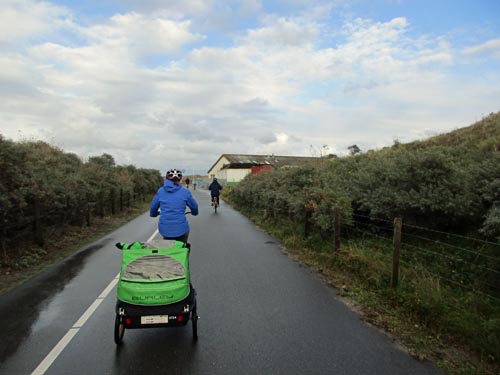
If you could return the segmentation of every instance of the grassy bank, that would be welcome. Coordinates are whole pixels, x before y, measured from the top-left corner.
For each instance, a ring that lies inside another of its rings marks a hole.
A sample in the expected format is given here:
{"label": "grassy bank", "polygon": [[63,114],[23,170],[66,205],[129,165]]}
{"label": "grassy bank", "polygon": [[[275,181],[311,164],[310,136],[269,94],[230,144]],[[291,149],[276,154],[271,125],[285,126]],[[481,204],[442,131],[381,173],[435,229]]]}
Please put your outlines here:
{"label": "grassy bank", "polygon": [[343,242],[340,252],[333,254],[331,240],[324,240],[320,236],[303,239],[303,227],[285,219],[266,220],[261,213],[240,209],[245,215],[280,241],[290,256],[312,267],[324,276],[325,281],[336,287],[346,302],[368,322],[381,329],[392,337],[399,343],[413,356],[421,360],[430,360],[453,375],[469,375],[476,374],[491,375],[500,373],[499,357],[500,303],[486,299],[481,295],[444,285],[439,280],[416,265],[402,268],[399,288],[395,290],[390,287],[392,261],[390,247],[369,239],[357,239]]}

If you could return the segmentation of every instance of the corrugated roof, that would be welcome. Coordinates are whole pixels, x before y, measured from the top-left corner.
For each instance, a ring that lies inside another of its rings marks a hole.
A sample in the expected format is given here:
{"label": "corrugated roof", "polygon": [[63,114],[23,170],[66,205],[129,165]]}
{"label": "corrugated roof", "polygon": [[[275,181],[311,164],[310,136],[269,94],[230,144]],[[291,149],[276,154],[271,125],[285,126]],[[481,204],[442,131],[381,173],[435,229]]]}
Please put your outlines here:
{"label": "corrugated roof", "polygon": [[253,165],[271,165],[277,168],[285,166],[296,166],[313,161],[320,158],[314,157],[286,156],[274,155],[257,155],[235,154],[222,154],[209,170],[210,171],[223,156],[229,161],[229,165],[225,165],[225,168],[236,168],[239,166],[248,168]]}
{"label": "corrugated roof", "polygon": [[305,162],[309,162],[319,158],[309,157],[288,156],[272,155],[255,155],[233,154],[223,154],[230,163],[242,163],[246,164],[250,163],[255,165],[268,164],[278,167],[285,165],[299,165]]}

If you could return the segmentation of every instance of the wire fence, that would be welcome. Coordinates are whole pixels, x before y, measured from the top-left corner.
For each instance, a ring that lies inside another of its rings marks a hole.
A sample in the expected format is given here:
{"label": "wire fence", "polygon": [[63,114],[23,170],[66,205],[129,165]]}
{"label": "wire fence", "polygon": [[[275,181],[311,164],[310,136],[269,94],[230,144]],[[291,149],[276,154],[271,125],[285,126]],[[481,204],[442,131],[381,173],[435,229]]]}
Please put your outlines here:
{"label": "wire fence", "polygon": [[144,201],[146,195],[120,191],[114,192],[106,192],[109,194],[99,194],[95,202],[84,199],[70,204],[66,203],[64,199],[59,202],[51,202],[34,199],[31,206],[21,215],[17,215],[17,220],[3,218],[0,233],[0,251],[1,257],[5,261],[14,255],[18,255],[15,244],[23,240],[33,241],[41,247],[45,244],[47,233],[49,228],[63,227],[68,225],[91,226],[95,218],[115,215]]}
{"label": "wire fence", "polygon": [[399,232],[395,224],[397,219],[393,221],[375,218],[365,215],[353,214],[350,221],[341,223],[342,230],[334,235],[341,237],[339,243],[344,243],[360,238],[375,241],[386,255],[389,271],[392,264],[392,271],[393,287],[397,287],[400,270],[403,276],[412,275],[430,276],[453,288],[459,288],[465,291],[476,293],[500,302],[500,243],[437,230],[411,224],[401,223],[401,228]]}

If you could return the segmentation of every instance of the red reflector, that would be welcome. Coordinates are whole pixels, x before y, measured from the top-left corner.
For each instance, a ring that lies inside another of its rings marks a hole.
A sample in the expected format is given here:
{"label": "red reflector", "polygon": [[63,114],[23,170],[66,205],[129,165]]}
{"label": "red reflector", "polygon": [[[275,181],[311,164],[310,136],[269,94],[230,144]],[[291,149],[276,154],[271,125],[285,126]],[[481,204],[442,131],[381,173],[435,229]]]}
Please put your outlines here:
{"label": "red reflector", "polygon": [[125,320],[125,324],[128,325],[132,324],[132,319],[130,318],[126,318]]}
{"label": "red reflector", "polygon": [[184,320],[184,316],[182,315],[178,315],[177,317],[177,321],[180,322],[182,322]]}

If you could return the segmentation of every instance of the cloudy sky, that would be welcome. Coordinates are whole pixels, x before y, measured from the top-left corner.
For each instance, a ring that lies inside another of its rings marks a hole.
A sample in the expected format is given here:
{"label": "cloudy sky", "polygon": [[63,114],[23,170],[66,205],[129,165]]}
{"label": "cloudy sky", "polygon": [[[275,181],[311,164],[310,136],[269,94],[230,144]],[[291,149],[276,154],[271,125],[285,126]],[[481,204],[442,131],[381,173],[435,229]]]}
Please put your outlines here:
{"label": "cloudy sky", "polygon": [[204,174],[222,153],[244,153],[307,156],[333,153],[340,156],[348,153],[347,147],[355,143],[364,151],[391,145],[396,141],[407,142],[469,125],[488,113],[500,111],[500,0],[244,0],[236,1],[214,0],[56,0],[52,1],[0,0],[0,134],[9,139],[43,140],[82,157],[111,153],[117,163],[164,170],[171,166]]}

